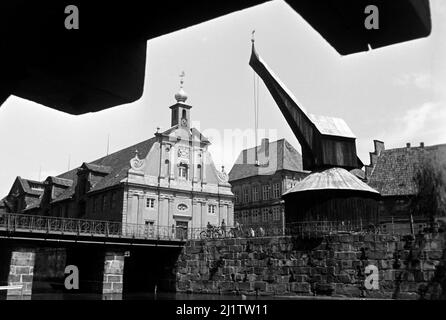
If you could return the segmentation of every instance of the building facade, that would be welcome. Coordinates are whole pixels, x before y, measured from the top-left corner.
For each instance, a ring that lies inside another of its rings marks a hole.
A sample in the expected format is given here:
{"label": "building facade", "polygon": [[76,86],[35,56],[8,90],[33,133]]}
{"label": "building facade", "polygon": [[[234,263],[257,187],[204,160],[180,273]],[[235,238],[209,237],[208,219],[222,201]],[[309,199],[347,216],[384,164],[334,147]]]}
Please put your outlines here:
{"label": "building facade", "polygon": [[[230,227],[233,223],[234,198],[226,173],[216,169],[208,148],[211,142],[196,129],[190,127],[190,112],[192,107],[185,103],[188,97],[182,88],[175,96],[176,102],[171,108],[171,127],[163,132],[156,132],[154,137],[91,162],[85,162],[79,167],[55,177],[49,177],[44,181],[35,183],[39,190],[25,190],[23,181],[29,181],[18,177],[8,196],[4,198],[3,203],[6,211],[26,214],[43,215],[122,222],[131,225],[135,224],[153,227],[165,227],[171,230],[190,228],[203,228],[209,223],[220,226],[223,221]],[[23,202],[23,197],[32,197],[33,201]]]}
{"label": "building facade", "polygon": [[285,222],[285,215],[283,202],[281,199],[282,194],[293,187],[296,183],[308,175],[308,172],[302,170],[302,160],[301,156],[290,143],[283,139],[269,143],[269,139],[262,139],[261,145],[254,148],[246,149],[241,152],[229,174],[229,178],[235,198],[234,219],[245,227],[254,229],[255,230],[261,227],[270,229],[283,230]]}

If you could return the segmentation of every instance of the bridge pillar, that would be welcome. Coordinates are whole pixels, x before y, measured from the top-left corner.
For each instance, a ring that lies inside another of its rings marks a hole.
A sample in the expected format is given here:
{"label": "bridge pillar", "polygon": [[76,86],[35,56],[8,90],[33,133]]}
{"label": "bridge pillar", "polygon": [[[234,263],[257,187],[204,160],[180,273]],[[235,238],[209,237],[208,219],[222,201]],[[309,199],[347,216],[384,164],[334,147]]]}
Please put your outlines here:
{"label": "bridge pillar", "polygon": [[123,290],[124,261],[124,252],[118,251],[106,251],[105,256],[104,266],[103,285],[103,294],[122,294]]}
{"label": "bridge pillar", "polygon": [[23,290],[8,290],[7,294],[8,296],[25,295],[31,295],[32,293],[33,276],[34,272],[35,257],[36,253],[34,249],[28,248],[18,248],[20,249],[15,249],[11,252],[10,269],[9,267],[8,284],[10,286],[21,285]]}

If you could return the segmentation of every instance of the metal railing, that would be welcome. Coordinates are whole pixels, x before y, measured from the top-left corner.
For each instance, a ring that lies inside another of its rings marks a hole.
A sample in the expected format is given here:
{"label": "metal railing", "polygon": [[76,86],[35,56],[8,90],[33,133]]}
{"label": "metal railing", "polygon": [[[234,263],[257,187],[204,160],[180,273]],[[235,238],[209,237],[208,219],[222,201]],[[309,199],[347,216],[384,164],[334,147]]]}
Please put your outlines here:
{"label": "metal railing", "polygon": [[20,232],[41,233],[67,235],[82,236],[93,236],[146,239],[175,240],[183,240],[187,238],[187,233],[183,228],[172,226],[157,226],[141,224],[136,224],[108,221],[69,218],[49,216],[41,216],[5,213],[7,214],[0,214],[0,230],[11,232]]}
{"label": "metal railing", "polygon": [[342,233],[384,233],[379,226],[365,226],[361,223],[326,221],[318,221],[289,223],[284,226],[268,225],[244,226],[244,225],[220,227],[188,228],[181,226],[163,226],[140,224],[136,224],[108,221],[79,219],[49,216],[39,216],[19,214],[3,213],[0,217],[0,230],[11,232],[22,232],[41,233],[82,236],[94,236],[145,239],[174,240],[231,238],[245,238],[289,235],[303,237],[311,237]]}

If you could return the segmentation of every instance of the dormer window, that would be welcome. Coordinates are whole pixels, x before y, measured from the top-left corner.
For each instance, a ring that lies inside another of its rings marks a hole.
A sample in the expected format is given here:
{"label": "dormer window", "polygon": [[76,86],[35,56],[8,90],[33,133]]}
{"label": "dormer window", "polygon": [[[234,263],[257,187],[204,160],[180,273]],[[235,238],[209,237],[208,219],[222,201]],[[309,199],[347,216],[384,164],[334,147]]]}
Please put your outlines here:
{"label": "dormer window", "polygon": [[179,178],[187,180],[188,178],[188,165],[184,163],[180,163],[179,168]]}

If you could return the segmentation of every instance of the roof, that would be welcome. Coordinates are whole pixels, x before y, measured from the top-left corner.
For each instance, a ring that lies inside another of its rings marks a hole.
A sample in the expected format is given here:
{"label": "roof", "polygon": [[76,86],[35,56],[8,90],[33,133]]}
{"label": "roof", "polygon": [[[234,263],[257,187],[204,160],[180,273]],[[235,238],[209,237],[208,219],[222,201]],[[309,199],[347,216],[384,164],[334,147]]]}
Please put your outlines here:
{"label": "roof", "polygon": [[357,177],[362,180],[366,179],[365,178],[365,171],[361,169],[354,169],[349,171]]}
{"label": "roof", "polygon": [[36,181],[22,178],[19,176],[18,175],[17,179],[22,187],[25,193],[33,195],[41,196],[39,195],[43,194],[43,188],[42,190],[34,188],[33,189],[33,185],[42,185],[43,187],[43,183],[41,182]]}
{"label": "roof", "polygon": [[328,135],[344,137],[349,138],[357,138],[354,134],[343,119],[334,117],[322,116],[320,115],[308,114],[309,117],[321,134]]}
{"label": "roof", "polygon": [[[157,139],[155,136],[153,138],[146,140],[103,157],[88,163],[83,163],[84,166],[93,171],[103,173],[108,173],[107,175],[92,187],[90,191],[96,191],[119,184],[127,175],[127,173],[130,168],[130,160],[135,156],[135,152],[138,151],[138,156],[141,158],[145,158],[150,150],[150,149]],[[77,168],[59,175],[58,177],[73,180],[73,184],[56,198],[51,202],[58,202],[69,199],[75,194],[75,189],[77,182]]]}
{"label": "roof", "polygon": [[241,152],[229,173],[229,182],[249,177],[261,175],[270,175],[280,170],[286,170],[300,172],[304,172],[302,168],[302,159],[301,155],[289,142],[283,139],[272,142],[269,142],[269,156],[266,158],[265,151],[261,145],[257,147],[258,157],[260,166],[256,166],[255,161],[255,153],[256,147],[246,149]]}
{"label": "roof", "polygon": [[430,159],[438,162],[444,164],[446,163],[446,144],[421,147],[409,147],[382,150],[368,180],[368,184],[379,191],[384,196],[393,196],[414,195],[417,191],[417,186],[414,179],[420,166],[425,160]]}
{"label": "roof", "polygon": [[89,170],[95,172],[99,173],[108,174],[112,171],[112,168],[109,166],[98,165],[91,163],[84,163],[83,166]]}
{"label": "roof", "polygon": [[309,191],[342,190],[348,191],[363,192],[376,195],[380,193],[359,179],[353,174],[343,168],[335,167],[319,172],[313,172],[305,178],[297,183],[293,188],[284,193],[284,196],[294,193]]}
{"label": "roof", "polygon": [[69,187],[73,185],[73,181],[72,179],[68,179],[60,177],[49,176],[49,177],[45,180],[50,181],[54,184],[58,184],[57,185]]}

